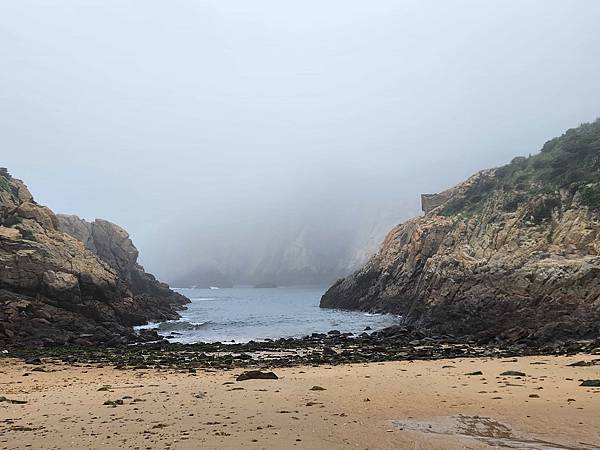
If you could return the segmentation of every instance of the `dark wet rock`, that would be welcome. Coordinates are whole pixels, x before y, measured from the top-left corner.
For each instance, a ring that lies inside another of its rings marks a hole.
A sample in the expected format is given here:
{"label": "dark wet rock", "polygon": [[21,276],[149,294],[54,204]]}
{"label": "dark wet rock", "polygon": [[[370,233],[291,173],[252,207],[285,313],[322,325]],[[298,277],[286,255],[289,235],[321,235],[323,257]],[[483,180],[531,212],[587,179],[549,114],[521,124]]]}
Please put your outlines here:
{"label": "dark wet rock", "polygon": [[39,358],[29,358],[24,361],[26,363],[24,364],[35,365],[41,365],[42,363],[41,359]]}
{"label": "dark wet rock", "polygon": [[501,373],[500,375],[503,376],[515,376],[524,377],[527,375],[523,372],[509,370],[511,371],[506,371]]}
{"label": "dark wet rock", "polygon": [[153,329],[141,329],[143,330],[139,330],[138,334],[139,340],[143,342],[147,342],[158,341],[162,339],[163,338],[159,335],[157,330]]}
{"label": "dark wet rock", "polygon": [[[345,338],[338,336],[311,337],[307,339],[280,339],[273,341],[222,344],[218,343],[179,344],[161,341],[131,345],[122,345],[94,347],[69,344],[61,346],[43,347],[23,347],[11,349],[9,354],[0,356],[15,356],[23,359],[43,357],[45,364],[63,361],[80,364],[92,363],[127,370],[142,366],[154,369],[170,368],[191,373],[190,369],[202,369],[212,371],[224,369],[243,368],[249,370],[270,370],[277,367],[375,362],[401,360],[444,359],[476,357],[501,358],[535,355],[571,355],[579,353],[595,354],[600,352],[600,342],[593,340],[557,342],[552,345],[538,345],[534,342],[527,345],[518,345],[501,342],[483,345],[478,343],[410,327],[399,326],[377,331],[368,336],[356,336]],[[408,343],[417,339],[422,344],[415,347]],[[249,359],[235,357],[242,354],[253,356]],[[322,353],[325,346],[333,350]],[[448,366],[448,361],[440,365]]]}
{"label": "dark wet rock", "polygon": [[26,404],[27,402],[28,401],[22,400],[10,399],[6,398],[8,397],[0,396],[0,403],[5,402],[13,404]]}
{"label": "dark wet rock", "polygon": [[574,363],[568,364],[568,367],[585,367],[589,366],[600,365],[600,359],[594,359],[596,360],[588,361],[579,361]]}
{"label": "dark wet rock", "polygon": [[279,378],[274,372],[264,372],[256,370],[253,370],[244,372],[237,377],[235,381],[243,381],[253,379],[264,379],[275,380]]}
{"label": "dark wet rock", "polygon": [[465,373],[465,375],[470,376],[484,375],[482,371],[473,371],[475,372]]}
{"label": "dark wet rock", "polygon": [[323,355],[330,356],[337,355],[337,353],[334,349],[329,346],[324,346],[323,349]]}
{"label": "dark wet rock", "polygon": [[600,379],[592,379],[590,380],[585,380],[581,382],[580,386],[589,387],[600,387]]}
{"label": "dark wet rock", "polygon": [[316,385],[315,385],[310,388],[311,391],[322,391],[326,390],[326,389],[320,386]]}

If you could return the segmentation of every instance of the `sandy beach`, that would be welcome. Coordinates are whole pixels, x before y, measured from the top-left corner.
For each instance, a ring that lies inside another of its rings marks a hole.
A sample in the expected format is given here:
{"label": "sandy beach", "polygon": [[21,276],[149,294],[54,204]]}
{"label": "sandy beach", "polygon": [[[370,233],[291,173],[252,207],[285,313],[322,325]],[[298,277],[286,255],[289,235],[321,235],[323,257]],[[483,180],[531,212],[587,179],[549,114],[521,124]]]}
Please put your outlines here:
{"label": "sandy beach", "polygon": [[[567,366],[572,363],[597,359],[597,355],[577,355],[568,357],[541,356],[504,359],[454,359],[434,361],[407,361],[331,366],[280,368],[274,370],[280,379],[235,381],[242,369],[226,371],[118,370],[111,367],[76,366],[45,362],[41,365],[27,365],[21,360],[6,358],[0,362],[0,449],[40,448],[215,449],[281,449],[288,448],[325,449],[450,449],[499,447],[546,449],[600,449],[600,388],[580,386],[581,380],[600,379],[600,365]],[[500,375],[508,371],[521,372],[526,375]]]}

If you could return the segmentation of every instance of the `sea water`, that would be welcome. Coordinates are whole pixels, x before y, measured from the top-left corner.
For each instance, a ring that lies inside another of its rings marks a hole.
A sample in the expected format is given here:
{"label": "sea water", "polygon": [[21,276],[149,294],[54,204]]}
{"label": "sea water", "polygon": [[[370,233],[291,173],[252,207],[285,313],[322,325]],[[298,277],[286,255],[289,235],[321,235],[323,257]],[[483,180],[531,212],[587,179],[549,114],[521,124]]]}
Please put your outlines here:
{"label": "sea water", "polygon": [[334,329],[343,332],[361,333],[368,327],[375,330],[396,324],[398,320],[397,316],[372,314],[362,312],[325,309],[319,308],[319,301],[325,290],[323,287],[281,287],[277,288],[181,289],[175,289],[192,301],[181,314],[181,320],[146,325],[142,328],[158,328],[159,333],[174,342],[190,343],[199,342],[246,342],[250,340],[258,340],[294,337],[300,337],[313,333],[325,333]]}

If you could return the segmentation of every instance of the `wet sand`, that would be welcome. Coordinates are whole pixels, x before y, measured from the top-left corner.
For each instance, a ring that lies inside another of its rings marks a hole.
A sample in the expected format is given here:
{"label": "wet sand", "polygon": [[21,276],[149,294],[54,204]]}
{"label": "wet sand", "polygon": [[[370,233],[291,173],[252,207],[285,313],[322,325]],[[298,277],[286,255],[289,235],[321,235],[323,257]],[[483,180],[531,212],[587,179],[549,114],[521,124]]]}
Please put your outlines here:
{"label": "wet sand", "polygon": [[[243,370],[182,372],[171,370],[118,370],[111,367],[79,366],[46,363],[41,366],[27,365],[17,359],[0,359],[0,405],[0,449],[38,448],[51,449],[115,448],[132,449],[285,449],[289,448],[318,449],[474,449],[496,447],[545,449],[600,449],[600,388],[580,386],[581,380],[600,379],[600,366],[567,367],[572,362],[599,359],[599,355],[577,355],[569,357],[540,356],[503,359],[455,359],[431,361],[405,361],[331,366],[276,368],[277,380],[234,381]],[[527,376],[500,376],[505,371],[523,371]],[[483,375],[465,375],[480,370]],[[325,390],[310,390],[318,385]]]}

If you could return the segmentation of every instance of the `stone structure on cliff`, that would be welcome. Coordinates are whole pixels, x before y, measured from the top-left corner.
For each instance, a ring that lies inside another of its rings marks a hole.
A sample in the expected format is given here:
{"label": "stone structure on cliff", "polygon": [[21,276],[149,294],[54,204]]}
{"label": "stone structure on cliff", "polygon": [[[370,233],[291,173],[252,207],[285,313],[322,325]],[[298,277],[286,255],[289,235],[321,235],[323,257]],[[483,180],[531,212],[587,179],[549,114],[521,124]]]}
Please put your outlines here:
{"label": "stone structure on cliff", "polygon": [[569,131],[562,136],[546,143],[540,153],[528,158],[516,158],[508,166],[483,171],[444,193],[447,199],[429,210],[425,216],[412,219],[392,229],[378,252],[363,268],[332,286],[320,300],[323,307],[400,313],[405,321],[429,327],[442,333],[475,337],[482,340],[543,341],[566,338],[597,338],[600,334],[600,120]]}
{"label": "stone structure on cliff", "polygon": [[5,171],[0,171],[0,343],[12,345],[55,345],[69,343],[83,344],[129,342],[137,339],[132,327],[153,320],[177,319],[178,311],[188,300],[157,281],[137,264],[137,252],[123,229],[102,221],[101,232],[93,233],[95,249],[90,248],[90,244],[63,231],[66,219],[60,219],[48,208],[37,204],[25,184]]}

